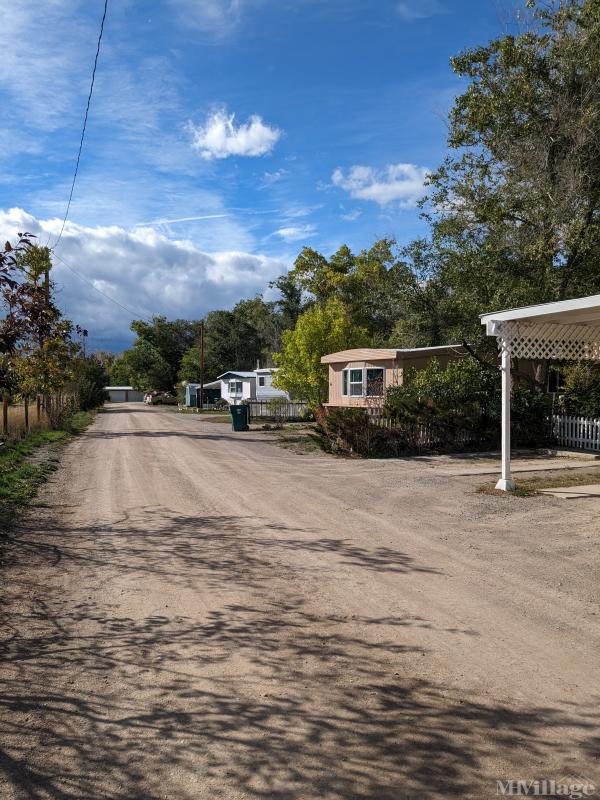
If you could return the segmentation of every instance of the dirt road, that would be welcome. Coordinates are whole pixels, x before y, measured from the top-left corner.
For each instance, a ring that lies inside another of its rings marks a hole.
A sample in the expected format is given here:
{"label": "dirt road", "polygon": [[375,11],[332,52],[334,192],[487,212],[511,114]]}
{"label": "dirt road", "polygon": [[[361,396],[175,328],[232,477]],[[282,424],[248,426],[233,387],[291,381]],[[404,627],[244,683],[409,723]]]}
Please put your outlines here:
{"label": "dirt road", "polygon": [[496,796],[496,780],[583,777],[600,787],[600,532],[598,504],[588,501],[482,496],[473,491],[481,478],[457,475],[434,460],[350,461],[284,451],[265,433],[232,434],[227,426],[138,405],[122,405],[100,414],[90,430],[67,447],[63,464],[11,546],[3,573],[0,711],[0,799],[118,800],[317,799],[487,798]]}

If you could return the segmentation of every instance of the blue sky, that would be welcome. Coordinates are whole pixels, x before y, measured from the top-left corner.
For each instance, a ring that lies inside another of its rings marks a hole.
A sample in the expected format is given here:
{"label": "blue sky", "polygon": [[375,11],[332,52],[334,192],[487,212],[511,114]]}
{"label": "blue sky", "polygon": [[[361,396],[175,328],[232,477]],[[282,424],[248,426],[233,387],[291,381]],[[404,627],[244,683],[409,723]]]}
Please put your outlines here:
{"label": "blue sky", "polygon": [[[253,296],[288,268],[304,244],[331,254],[344,241],[357,251],[382,236],[392,236],[402,243],[425,232],[416,205],[427,170],[436,166],[445,155],[445,116],[461,84],[449,67],[450,55],[506,32],[512,21],[510,0],[257,0],[111,0],[80,171],[67,226],[56,251],[54,275],[61,305],[67,315],[90,330],[91,347],[119,349],[128,344],[131,315],[104,295],[145,317],[158,313],[195,319],[212,308],[230,307],[240,298]],[[16,0],[0,8],[0,97],[4,113],[0,136],[0,235],[5,237],[25,228],[54,244],[69,193],[103,0]]]}

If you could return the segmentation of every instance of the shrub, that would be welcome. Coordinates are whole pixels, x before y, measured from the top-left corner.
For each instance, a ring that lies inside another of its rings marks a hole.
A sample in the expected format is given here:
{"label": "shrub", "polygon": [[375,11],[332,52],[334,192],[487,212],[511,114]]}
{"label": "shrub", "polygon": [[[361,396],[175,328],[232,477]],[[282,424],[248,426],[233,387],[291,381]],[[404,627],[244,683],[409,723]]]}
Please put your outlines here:
{"label": "shrub", "polygon": [[562,407],[565,413],[581,416],[596,418],[600,417],[600,370],[597,366],[587,363],[581,363],[560,369],[564,376],[565,385],[561,401]]}
{"label": "shrub", "polygon": [[288,408],[289,404],[287,398],[283,397],[277,397],[268,401],[267,406],[269,414],[273,419],[276,425],[282,426],[288,417]]}
{"label": "shrub", "polygon": [[173,406],[178,405],[178,401],[177,397],[170,395],[163,394],[159,394],[152,397],[151,405],[166,405]]}
{"label": "shrub", "polygon": [[302,409],[300,416],[301,421],[306,422],[311,422],[315,421],[315,414],[313,410],[310,406],[306,406],[306,407]]}
{"label": "shrub", "polygon": [[[552,412],[552,397],[541,390],[531,388],[524,384],[520,383],[514,387],[511,403],[511,439],[513,446],[530,447],[542,446],[549,443],[550,437],[549,419]],[[495,423],[497,432],[500,426],[500,412]]]}
{"label": "shrub", "polygon": [[370,457],[384,454],[387,449],[385,443],[389,436],[389,431],[371,424],[366,410],[358,408],[321,408],[317,412],[317,423],[313,438],[321,448],[328,452],[366,457]]}
{"label": "shrub", "polygon": [[[432,436],[441,449],[454,449],[461,444],[478,449],[496,448],[499,444],[501,411],[501,395],[500,372],[489,369],[470,357],[450,362],[445,369],[434,359],[423,370],[407,370],[404,385],[387,390],[383,413],[397,423],[429,424],[434,432]],[[519,446],[540,446],[547,443],[549,438],[549,417],[551,413],[551,396],[521,383],[515,383],[511,403],[513,444]]]}
{"label": "shrub", "polygon": [[102,405],[109,399],[105,387],[109,381],[109,377],[104,365],[93,355],[79,359],[76,363],[74,378],[72,386],[79,408],[85,411],[93,409]]}

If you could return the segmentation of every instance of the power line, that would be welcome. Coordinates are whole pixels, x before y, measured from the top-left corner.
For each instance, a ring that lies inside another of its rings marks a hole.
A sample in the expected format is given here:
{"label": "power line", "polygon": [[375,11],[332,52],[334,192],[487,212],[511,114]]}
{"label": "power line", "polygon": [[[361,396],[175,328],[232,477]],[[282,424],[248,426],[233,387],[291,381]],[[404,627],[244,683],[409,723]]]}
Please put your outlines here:
{"label": "power line", "polygon": [[87,124],[90,107],[94,86],[97,67],[101,44],[108,7],[108,0],[104,0],[104,8],[100,28],[91,79],[82,129],[74,173],[67,205],[60,232],[58,237],[52,249],[54,250],[58,245],[62,237],[70,209],[79,167]]}
{"label": "power line", "polygon": [[60,256],[54,252],[53,254],[55,258],[59,260],[66,268],[83,281],[92,287],[96,291],[114,304],[118,306],[137,319],[140,319],[152,324],[152,320],[149,318],[134,311],[113,298],[100,289],[91,281],[73,268]]}

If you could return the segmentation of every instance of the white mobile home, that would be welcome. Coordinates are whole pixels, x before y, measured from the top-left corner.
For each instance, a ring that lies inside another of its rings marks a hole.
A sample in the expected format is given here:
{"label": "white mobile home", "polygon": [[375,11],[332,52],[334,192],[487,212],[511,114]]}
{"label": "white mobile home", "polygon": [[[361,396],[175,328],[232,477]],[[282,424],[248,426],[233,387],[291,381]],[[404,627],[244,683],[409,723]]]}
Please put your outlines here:
{"label": "white mobile home", "polygon": [[256,376],[255,372],[245,371],[229,371],[221,375],[217,378],[221,383],[221,398],[225,400],[231,405],[236,405],[246,401],[256,399]]}
{"label": "white mobile home", "polygon": [[256,380],[256,397],[257,401],[267,401],[278,398],[282,398],[288,400],[290,399],[288,393],[280,389],[276,388],[272,385],[272,380],[276,372],[276,368],[258,368],[255,370]]}

